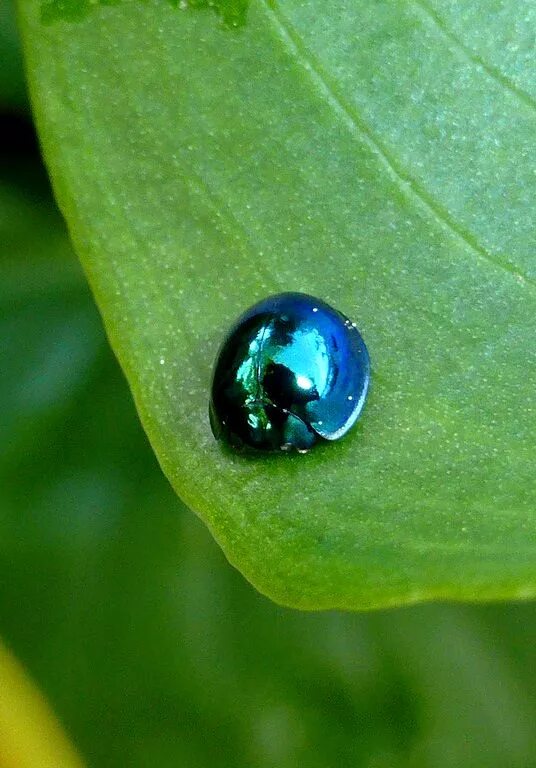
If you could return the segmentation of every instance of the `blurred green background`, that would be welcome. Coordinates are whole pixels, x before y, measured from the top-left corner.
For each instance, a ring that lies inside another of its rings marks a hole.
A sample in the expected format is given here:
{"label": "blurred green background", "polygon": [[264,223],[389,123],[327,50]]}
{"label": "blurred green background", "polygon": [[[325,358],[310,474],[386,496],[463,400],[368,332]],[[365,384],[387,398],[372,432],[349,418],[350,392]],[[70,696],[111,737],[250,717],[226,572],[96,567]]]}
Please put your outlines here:
{"label": "blurred green background", "polygon": [[363,766],[373,768],[406,766],[502,768],[536,766],[536,606],[532,604],[475,606],[434,605],[366,614],[304,614],[280,608],[255,592],[227,562],[201,523],[179,503],[160,472],[137,419],[127,387],[107,344],[103,329],[54,203],[33,132],[12,5],[0,5],[0,129],[1,133],[0,236],[0,633],[46,694],[89,766],[149,768],[224,766],[230,768]]}

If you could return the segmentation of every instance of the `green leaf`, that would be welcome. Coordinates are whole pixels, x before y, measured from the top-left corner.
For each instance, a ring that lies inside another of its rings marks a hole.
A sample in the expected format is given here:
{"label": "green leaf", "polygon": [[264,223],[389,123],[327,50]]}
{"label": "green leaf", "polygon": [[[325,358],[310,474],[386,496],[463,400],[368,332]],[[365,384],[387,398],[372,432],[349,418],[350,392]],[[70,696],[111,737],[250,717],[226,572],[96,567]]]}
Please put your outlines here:
{"label": "green leaf", "polygon": [[[533,13],[514,0],[476,2],[466,12],[455,2],[332,3],[255,0],[239,20],[226,12],[232,4],[220,1],[213,10],[161,2],[99,3],[26,0],[20,6],[30,84],[44,150],[59,201],[103,315],[111,342],[129,380],[141,418],[162,466],[181,498],[205,520],[229,558],[259,589],[281,603],[306,608],[359,608],[435,598],[482,599],[536,595],[536,533],[534,484],[536,272],[533,249],[535,99]],[[206,410],[211,367],[226,326],[250,303],[277,290],[303,290],[322,297],[356,320],[367,342],[373,362],[373,389],[364,417],[351,437],[306,455],[248,459],[226,451],[212,439]]]}
{"label": "green leaf", "polygon": [[536,677],[526,672],[536,667],[536,603],[493,605],[435,605],[357,614],[334,612],[315,614],[286,610],[259,596],[226,562],[205,527],[174,498],[145,440],[123,380],[105,342],[93,301],[69,250],[60,219],[35,178],[35,161],[30,185],[26,163],[0,195],[0,397],[2,402],[0,432],[0,473],[0,597],[2,633],[46,695],[89,765],[101,768],[178,768],[251,768],[350,765],[402,768],[412,765],[440,768],[528,768],[536,751]]}

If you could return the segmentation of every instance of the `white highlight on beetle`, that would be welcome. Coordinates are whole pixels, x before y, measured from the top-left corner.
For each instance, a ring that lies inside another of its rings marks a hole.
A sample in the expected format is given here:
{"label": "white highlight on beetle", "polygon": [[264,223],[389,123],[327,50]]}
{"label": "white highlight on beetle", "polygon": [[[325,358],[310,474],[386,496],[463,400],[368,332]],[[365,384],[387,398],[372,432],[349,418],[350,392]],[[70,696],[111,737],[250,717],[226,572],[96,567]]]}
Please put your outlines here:
{"label": "white highlight on beetle", "polygon": [[302,389],[308,390],[312,388],[313,386],[313,382],[307,377],[302,375],[298,375],[296,379],[298,386]]}

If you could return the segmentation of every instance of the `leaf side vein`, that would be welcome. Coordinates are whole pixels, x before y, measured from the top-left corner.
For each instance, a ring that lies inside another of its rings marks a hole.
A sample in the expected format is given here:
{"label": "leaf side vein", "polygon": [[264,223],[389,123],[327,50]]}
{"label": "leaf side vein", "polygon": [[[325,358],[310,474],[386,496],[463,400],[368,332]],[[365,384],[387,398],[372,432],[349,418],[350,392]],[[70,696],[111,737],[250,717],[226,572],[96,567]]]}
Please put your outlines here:
{"label": "leaf side vein", "polygon": [[357,111],[340,93],[333,81],[313,55],[281,10],[277,0],[259,0],[281,41],[308,74],[312,81],[339,115],[352,134],[360,134],[367,145],[380,160],[397,186],[410,197],[434,219],[438,225],[452,234],[479,257],[496,267],[507,272],[520,284],[536,287],[536,280],[521,272],[516,265],[498,258],[479,243],[475,236],[457,223],[445,207],[435,200],[428,191],[400,166],[398,162],[381,142],[370,127]]}
{"label": "leaf side vein", "polygon": [[489,77],[519,99],[526,106],[536,112],[536,100],[528,93],[515,84],[512,80],[501,72],[500,69],[488,63],[484,59],[461,40],[447,25],[440,15],[424,0],[411,0],[414,4],[458,51],[462,58],[484,72]]}

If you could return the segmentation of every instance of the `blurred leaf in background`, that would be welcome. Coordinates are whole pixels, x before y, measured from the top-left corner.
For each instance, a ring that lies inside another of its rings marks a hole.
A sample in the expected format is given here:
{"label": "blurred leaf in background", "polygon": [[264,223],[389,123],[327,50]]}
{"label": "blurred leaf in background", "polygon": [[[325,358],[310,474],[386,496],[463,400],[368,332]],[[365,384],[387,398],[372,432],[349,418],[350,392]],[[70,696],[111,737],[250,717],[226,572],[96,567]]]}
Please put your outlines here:
{"label": "blurred leaf in background", "polygon": [[4,768],[82,768],[82,764],[75,752],[65,738],[54,717],[39,693],[28,679],[21,667],[7,650],[0,643],[0,765]]}
{"label": "blurred leaf in background", "polygon": [[16,24],[14,6],[12,2],[9,0],[0,4],[0,51],[1,55],[0,78],[0,103],[3,110],[10,109],[20,109],[24,110],[28,108],[27,98],[22,63],[22,53],[20,47]]}
{"label": "blurred leaf in background", "polygon": [[[107,344],[102,327],[50,194],[20,88],[23,79],[19,69],[12,75],[18,88],[2,90],[1,127],[10,128],[15,140],[2,144],[0,204],[0,632],[35,677],[90,766],[142,768],[237,768],[362,766],[366,768],[529,768],[536,765],[536,647],[536,607],[530,604],[490,606],[431,606],[366,614],[304,614],[280,608],[256,593],[226,561],[204,526],[178,502],[161,473],[141,429],[126,385]],[[0,59],[19,60],[14,37],[2,30]]]}

